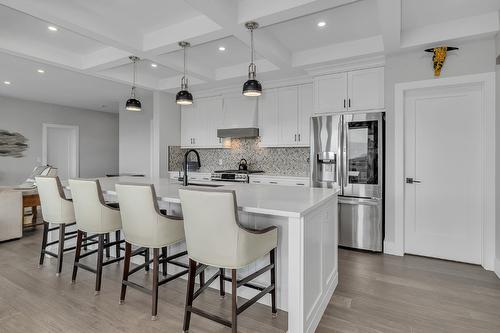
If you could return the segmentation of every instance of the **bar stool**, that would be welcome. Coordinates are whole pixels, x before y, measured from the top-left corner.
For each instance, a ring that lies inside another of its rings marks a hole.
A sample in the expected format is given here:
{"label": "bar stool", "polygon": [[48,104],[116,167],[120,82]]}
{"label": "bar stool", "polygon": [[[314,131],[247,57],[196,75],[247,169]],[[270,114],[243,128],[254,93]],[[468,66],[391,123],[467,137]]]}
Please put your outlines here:
{"label": "bar stool", "polygon": [[[127,286],[152,295],[152,320],[157,320],[158,294],[158,287],[188,273],[188,265],[174,260],[188,254],[184,251],[168,256],[165,248],[184,240],[184,230],[182,218],[169,216],[162,214],[159,209],[155,192],[153,185],[117,184],[116,189],[121,212],[123,233],[126,242],[124,267],[120,303],[123,304],[125,299]],[[130,260],[138,251],[132,252],[132,245],[153,249],[153,286],[151,290],[128,280],[131,275],[140,270],[141,266],[130,270]],[[159,281],[159,265],[163,264],[163,273],[166,277],[166,267],[168,263],[181,267],[183,270]]]}
{"label": "bar stool", "polygon": [[[120,255],[120,243],[122,243],[120,232],[122,226],[120,212],[118,207],[106,204],[102,192],[100,184],[98,180],[92,180],[70,179],[69,182],[73,200],[75,212],[77,229],[77,240],[72,278],[72,283],[76,282],[78,267],[96,274],[95,289],[95,295],[99,294],[101,289],[102,273],[103,267],[119,261],[123,259]],[[81,254],[82,246],[89,240],[98,237],[97,245],[97,249]],[[96,268],[80,263],[79,260],[85,257],[97,253],[97,259]],[[113,245],[116,250],[116,257],[105,261],[103,260],[104,254],[106,250],[106,258],[110,257],[109,250]],[[109,234],[115,232],[115,241],[110,243]]]}
{"label": "bar stool", "polygon": [[[35,178],[40,199],[43,218],[43,234],[42,245],[40,254],[39,267],[43,266],[45,255],[49,255],[58,259],[58,263],[56,276],[60,276],[62,268],[64,252],[75,250],[74,246],[65,248],[65,242],[76,237],[76,231],[67,232],[65,227],[75,225],[75,218],[72,200],[66,198],[65,194],[60,181],[58,177],[48,176],[39,176]],[[48,238],[49,232],[59,230],[59,235],[58,240],[54,241],[48,242]],[[47,250],[47,246],[55,245],[58,244],[58,252],[57,254]],[[54,224],[58,226],[50,228],[50,224]]]}
{"label": "bar stool", "polygon": [[[273,317],[277,315],[276,304],[276,287],[275,282],[277,235],[277,227],[272,226],[262,230],[249,229],[241,225],[238,218],[238,212],[235,192],[231,190],[193,189],[185,187],[179,190],[184,219],[184,224],[189,263],[188,285],[187,290],[183,331],[189,332],[191,312],[232,328],[232,332],[237,332],[237,316],[269,292],[271,296]],[[193,301],[219,276],[221,295],[224,295],[224,280],[230,280],[232,285],[232,320],[230,321],[193,306]],[[269,253],[270,255],[270,264],[240,280],[237,279],[237,269],[244,267]],[[256,296],[238,307],[237,300],[237,288],[243,285],[260,290]],[[213,276],[195,292],[194,287],[195,277],[209,266],[220,268]],[[271,283],[267,288],[257,286],[248,282],[270,270]],[[231,269],[231,278],[225,278],[224,269]]]}

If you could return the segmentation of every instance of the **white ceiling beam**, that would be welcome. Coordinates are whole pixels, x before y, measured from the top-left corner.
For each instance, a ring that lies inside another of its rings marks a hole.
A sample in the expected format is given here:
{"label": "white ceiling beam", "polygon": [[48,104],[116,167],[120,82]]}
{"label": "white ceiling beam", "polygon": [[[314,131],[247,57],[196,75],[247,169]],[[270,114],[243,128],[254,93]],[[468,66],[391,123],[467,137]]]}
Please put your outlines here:
{"label": "white ceiling beam", "polygon": [[379,23],[383,39],[385,52],[390,53],[399,50],[401,45],[401,23],[402,19],[401,4],[401,0],[377,0]]}
{"label": "white ceiling beam", "polygon": [[293,55],[293,66],[298,67],[329,62],[341,61],[341,60],[364,56],[380,54],[384,52],[384,46],[381,34],[376,36],[352,41],[333,44],[323,47],[296,52]]}
{"label": "white ceiling beam", "polygon": [[500,29],[499,12],[492,12],[486,14],[443,22],[403,31],[401,48],[409,48],[423,46],[429,46],[436,43],[445,42],[466,38],[487,36],[489,35],[494,36]]}
{"label": "white ceiling beam", "polygon": [[271,0],[240,0],[238,10],[238,22],[242,24],[248,21],[258,21],[261,25],[265,26],[318,12],[358,1],[359,0]]}
{"label": "white ceiling beam", "polygon": [[99,71],[123,65],[130,62],[129,55],[130,57],[130,52],[125,51],[112,47],[107,47],[91,53],[84,56],[83,59],[82,69],[86,70],[95,71]]}
{"label": "white ceiling beam", "polygon": [[22,12],[46,22],[89,38],[106,45],[120,48],[125,50],[138,49],[142,48],[142,36],[139,32],[129,28],[124,23],[119,26],[108,24],[104,24],[99,20],[95,20],[93,16],[88,14],[83,10],[74,7],[75,2],[70,2],[65,6],[58,5],[57,11],[43,1],[35,0],[0,0],[0,3],[15,10]]}
{"label": "white ceiling beam", "polygon": [[[243,25],[238,23],[237,19],[238,15],[238,2],[233,0],[184,0],[194,8],[222,27],[226,31],[250,47],[250,35],[248,31]],[[256,53],[257,53],[281,69],[291,69],[291,52],[277,40],[268,35],[259,34],[258,29],[254,35]]]}
{"label": "white ceiling beam", "polygon": [[221,27],[204,15],[199,15],[176,24],[170,25],[154,31],[145,34],[143,38],[143,51],[152,52],[156,54],[160,54],[176,50],[180,47],[176,44],[180,41],[190,41],[194,38],[199,38],[207,35],[213,38],[205,40],[208,41],[214,39],[213,36],[217,37],[218,35],[227,36],[227,33],[223,32]]}

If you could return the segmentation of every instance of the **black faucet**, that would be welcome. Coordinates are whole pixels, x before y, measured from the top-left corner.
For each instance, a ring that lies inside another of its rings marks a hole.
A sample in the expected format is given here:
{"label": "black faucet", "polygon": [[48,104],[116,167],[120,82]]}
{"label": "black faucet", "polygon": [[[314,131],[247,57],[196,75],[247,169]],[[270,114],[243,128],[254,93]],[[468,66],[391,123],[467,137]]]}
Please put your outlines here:
{"label": "black faucet", "polygon": [[184,170],[183,185],[186,186],[188,185],[188,155],[192,152],[194,152],[196,156],[199,169],[201,166],[199,153],[194,149],[191,149],[187,151],[184,156]]}

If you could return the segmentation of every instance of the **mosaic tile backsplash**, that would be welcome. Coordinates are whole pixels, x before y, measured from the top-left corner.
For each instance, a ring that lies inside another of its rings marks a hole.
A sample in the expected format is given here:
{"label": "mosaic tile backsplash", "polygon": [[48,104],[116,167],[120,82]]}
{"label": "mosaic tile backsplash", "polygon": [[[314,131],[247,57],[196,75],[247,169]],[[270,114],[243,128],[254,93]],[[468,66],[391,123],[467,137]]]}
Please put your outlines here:
{"label": "mosaic tile backsplash", "polygon": [[[251,170],[262,170],[267,174],[272,175],[306,177],[309,175],[309,159],[310,149],[307,147],[294,147],[264,148],[258,147],[259,139],[250,138],[252,139],[231,139],[231,148],[196,149],[199,153],[201,161],[201,165],[200,172],[211,172],[218,170],[237,169],[241,159],[244,158],[248,161],[248,168]],[[177,171],[182,169],[183,160],[186,149],[181,149],[180,146],[169,146],[169,171]],[[222,166],[218,163],[222,160]]]}

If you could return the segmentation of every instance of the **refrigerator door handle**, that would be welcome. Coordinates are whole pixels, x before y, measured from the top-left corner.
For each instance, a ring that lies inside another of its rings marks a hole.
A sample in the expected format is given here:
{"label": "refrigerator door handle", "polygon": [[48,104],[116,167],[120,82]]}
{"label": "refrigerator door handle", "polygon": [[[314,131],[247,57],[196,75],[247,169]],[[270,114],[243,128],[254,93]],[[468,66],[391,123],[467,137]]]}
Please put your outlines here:
{"label": "refrigerator door handle", "polygon": [[343,146],[342,150],[343,157],[342,161],[343,173],[343,180],[342,178],[344,188],[348,186],[348,156],[347,158],[348,152],[348,142],[347,133],[348,129],[347,120],[346,122],[344,118],[343,121]]}

